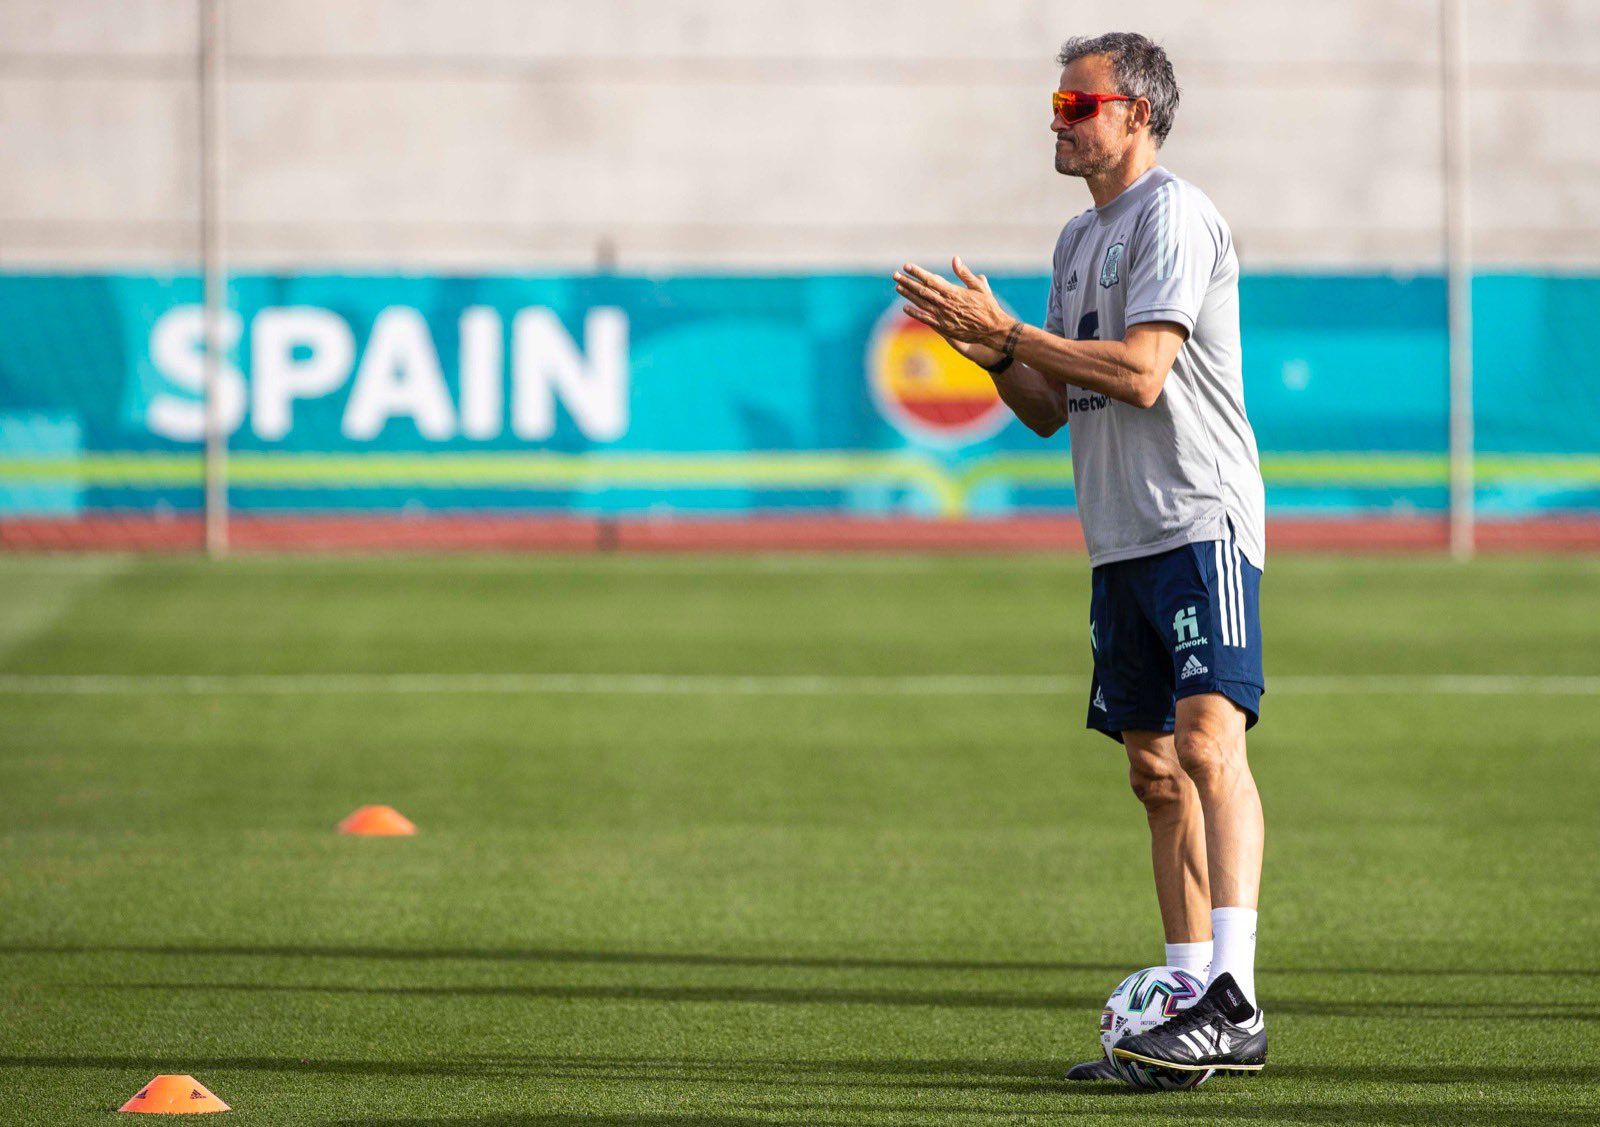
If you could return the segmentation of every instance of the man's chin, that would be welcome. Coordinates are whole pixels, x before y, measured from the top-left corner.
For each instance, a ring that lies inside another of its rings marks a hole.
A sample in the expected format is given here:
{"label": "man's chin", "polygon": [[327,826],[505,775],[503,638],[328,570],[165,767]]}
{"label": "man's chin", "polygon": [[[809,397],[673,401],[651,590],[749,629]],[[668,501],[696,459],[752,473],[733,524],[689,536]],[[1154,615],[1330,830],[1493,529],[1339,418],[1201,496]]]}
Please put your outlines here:
{"label": "man's chin", "polygon": [[1111,166],[1109,162],[1097,159],[1092,155],[1076,149],[1068,153],[1058,149],[1055,155],[1055,169],[1058,174],[1086,179],[1105,171]]}

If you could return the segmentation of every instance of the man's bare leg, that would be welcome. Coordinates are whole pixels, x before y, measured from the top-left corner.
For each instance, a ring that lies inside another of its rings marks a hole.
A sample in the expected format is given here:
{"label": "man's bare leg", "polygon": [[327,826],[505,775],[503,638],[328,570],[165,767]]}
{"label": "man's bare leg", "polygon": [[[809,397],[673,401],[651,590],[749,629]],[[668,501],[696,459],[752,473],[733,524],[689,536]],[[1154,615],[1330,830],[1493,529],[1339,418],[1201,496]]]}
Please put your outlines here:
{"label": "man's bare leg", "polygon": [[1202,808],[1215,949],[1211,977],[1230,972],[1252,1004],[1255,1000],[1254,979],[1255,923],[1261,873],[1264,835],[1263,818],[1259,796],[1247,761],[1245,732],[1246,714],[1221,694],[1207,693],[1179,700],[1174,742],[1176,757],[1195,787]]}
{"label": "man's bare leg", "polygon": [[1214,950],[1206,996],[1176,1017],[1144,1033],[1128,1036],[1111,1049],[1115,1058],[1190,1071],[1258,1072],[1266,1064],[1268,1045],[1264,1019],[1254,993],[1255,926],[1263,843],[1262,812],[1245,753],[1245,713],[1223,696],[1213,693],[1184,698],[1178,702],[1174,745],[1177,758],[1196,788],[1203,811]]}
{"label": "man's bare leg", "polygon": [[1129,761],[1131,787],[1145,808],[1151,834],[1153,871],[1166,942],[1170,945],[1205,943],[1211,939],[1210,907],[1205,826],[1198,789],[1179,763],[1173,735],[1152,731],[1129,731],[1122,733]]}
{"label": "man's bare leg", "polygon": [[1176,757],[1195,786],[1204,812],[1206,851],[1212,906],[1257,907],[1264,836],[1261,802],[1246,757],[1245,712],[1221,694],[1209,693],[1186,697],[1177,703],[1177,728],[1174,740]]}

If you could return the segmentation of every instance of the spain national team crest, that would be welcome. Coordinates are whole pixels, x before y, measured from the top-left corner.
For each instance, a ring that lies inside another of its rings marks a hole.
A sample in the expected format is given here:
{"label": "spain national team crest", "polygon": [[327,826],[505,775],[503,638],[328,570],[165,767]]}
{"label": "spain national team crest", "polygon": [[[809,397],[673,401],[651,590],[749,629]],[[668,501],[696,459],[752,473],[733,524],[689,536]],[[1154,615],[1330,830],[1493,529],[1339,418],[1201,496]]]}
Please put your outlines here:
{"label": "spain national team crest", "polygon": [[999,431],[1011,417],[987,373],[958,354],[933,330],[906,315],[898,301],[879,318],[869,339],[866,358],[866,373],[873,400],[881,414],[905,435],[939,446],[959,446],[986,439]]}
{"label": "spain national team crest", "polygon": [[1099,278],[1099,282],[1102,287],[1108,288],[1117,284],[1120,280],[1120,268],[1125,249],[1125,243],[1119,242],[1108,247],[1103,263]]}

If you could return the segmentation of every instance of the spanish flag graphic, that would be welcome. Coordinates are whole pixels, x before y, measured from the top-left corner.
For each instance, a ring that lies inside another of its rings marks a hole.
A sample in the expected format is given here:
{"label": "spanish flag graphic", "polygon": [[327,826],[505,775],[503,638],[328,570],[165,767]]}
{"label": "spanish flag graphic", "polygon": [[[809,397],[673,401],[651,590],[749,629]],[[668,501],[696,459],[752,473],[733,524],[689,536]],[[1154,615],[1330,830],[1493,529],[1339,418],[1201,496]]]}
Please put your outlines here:
{"label": "spanish flag graphic", "polygon": [[898,303],[881,316],[868,343],[867,376],[874,400],[882,414],[907,436],[946,446],[962,445],[994,435],[1009,418],[1009,411],[1000,399],[988,374],[953,350],[936,332],[905,314]]}

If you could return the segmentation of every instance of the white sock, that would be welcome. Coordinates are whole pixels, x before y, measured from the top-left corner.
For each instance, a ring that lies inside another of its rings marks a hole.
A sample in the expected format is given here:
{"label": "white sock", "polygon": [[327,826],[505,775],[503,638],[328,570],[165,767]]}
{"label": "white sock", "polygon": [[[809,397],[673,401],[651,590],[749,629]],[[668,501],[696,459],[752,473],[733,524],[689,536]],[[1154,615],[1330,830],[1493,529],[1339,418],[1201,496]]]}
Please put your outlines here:
{"label": "white sock", "polygon": [[1222,907],[1211,910],[1214,950],[1208,985],[1225,973],[1231,974],[1249,1003],[1255,1007],[1254,965],[1258,911],[1240,907]]}
{"label": "white sock", "polygon": [[1169,942],[1165,944],[1165,965],[1178,967],[1191,973],[1204,980],[1207,976],[1213,953],[1213,944],[1211,940],[1193,942],[1177,943]]}

